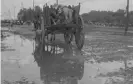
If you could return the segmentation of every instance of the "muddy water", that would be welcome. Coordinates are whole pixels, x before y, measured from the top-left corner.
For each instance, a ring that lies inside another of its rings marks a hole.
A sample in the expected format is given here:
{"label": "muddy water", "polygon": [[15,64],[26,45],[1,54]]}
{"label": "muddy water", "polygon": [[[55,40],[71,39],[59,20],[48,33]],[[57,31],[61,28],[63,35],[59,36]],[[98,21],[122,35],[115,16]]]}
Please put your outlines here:
{"label": "muddy water", "polygon": [[[21,84],[22,82],[25,84],[29,83],[30,84],[33,82],[36,84],[127,84],[132,84],[133,82],[131,83],[132,79],[133,79],[131,75],[133,74],[133,65],[132,56],[133,47],[132,40],[130,38],[128,43],[120,42],[113,41],[105,37],[98,35],[99,36],[91,35],[86,35],[86,43],[82,51],[77,50],[74,46],[72,46],[68,45],[61,41],[56,42],[52,43],[47,43],[45,44],[45,48],[42,52],[39,45],[35,47],[34,43],[36,42],[29,40],[24,37],[19,35],[15,35],[11,33],[4,33],[5,36],[3,40],[2,38],[1,46],[2,52],[1,54],[2,58],[1,63],[2,61],[2,84],[15,84],[13,83]],[[110,38],[115,38],[111,36],[110,36]],[[115,37],[118,38],[122,38],[120,37]],[[97,42],[97,38],[99,39]]]}

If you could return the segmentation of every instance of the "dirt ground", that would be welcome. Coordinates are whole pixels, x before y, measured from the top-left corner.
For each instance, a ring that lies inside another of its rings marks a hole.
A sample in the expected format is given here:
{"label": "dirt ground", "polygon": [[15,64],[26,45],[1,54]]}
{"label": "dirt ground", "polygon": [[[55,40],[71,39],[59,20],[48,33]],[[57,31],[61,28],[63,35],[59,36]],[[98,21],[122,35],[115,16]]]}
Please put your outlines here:
{"label": "dirt ground", "polygon": [[[76,77],[79,77],[80,81],[74,83],[75,79],[71,79],[71,83],[69,79],[70,78],[65,78],[59,80],[62,80],[69,81],[69,84],[126,84],[133,84],[133,28],[129,28],[128,34],[124,37],[124,28],[121,28],[97,27],[90,25],[85,25],[85,30],[84,28],[85,36],[85,43],[83,48],[81,52],[80,52],[76,50],[76,46],[74,40],[72,43],[73,47],[69,50],[67,45],[65,44],[64,40],[63,35],[57,35],[56,38],[57,47],[60,47],[55,50],[58,50],[58,55],[53,55],[46,51],[43,52],[43,56],[46,58],[42,61],[36,64],[40,67],[39,71],[36,65],[33,61],[34,57],[30,55],[34,47],[32,45],[33,39],[35,34],[32,30],[33,26],[24,25],[22,26],[16,26],[12,28],[11,27],[11,32],[16,35],[15,36],[11,35],[5,39],[2,40],[2,70],[3,75],[2,76],[2,80],[6,80],[5,84],[10,80],[10,81],[19,80],[18,78],[23,76],[30,80],[34,81],[38,83],[39,79],[43,80],[47,78],[43,77],[43,75],[47,73],[51,73],[56,71],[69,70],[66,68],[69,68],[75,65],[76,66],[82,66],[82,68],[76,68],[72,71],[68,71],[72,73],[65,72],[70,75],[72,74],[74,75],[76,74]],[[20,60],[18,64],[20,68],[16,68],[17,65],[16,65],[18,61],[16,62],[11,61],[10,59],[18,59],[17,55],[18,56]],[[9,50],[9,51],[3,47],[3,46],[8,45],[12,46],[13,49]],[[80,73],[83,72],[81,78],[77,75],[78,74]],[[48,44],[47,47],[55,45],[56,44]],[[51,77],[50,83],[55,84],[52,79]],[[67,74],[63,74],[64,78]],[[9,30],[2,30],[4,32]],[[60,53],[64,51],[63,55]],[[21,39],[20,36],[24,36]],[[39,73],[41,77],[39,77],[38,73]],[[57,79],[52,78],[56,81]],[[55,70],[55,67],[59,67],[57,68]],[[61,78],[59,77],[55,76],[57,77],[55,78]],[[48,56],[53,56],[54,57],[50,57]],[[77,61],[72,61],[72,60],[76,60]],[[22,45],[24,46],[20,46],[20,44]],[[51,51],[49,52],[53,52],[55,51]],[[5,27],[1,28],[4,29]],[[12,75],[13,77],[9,76]],[[22,39],[25,38],[24,40]],[[15,49],[17,50],[12,50]]]}

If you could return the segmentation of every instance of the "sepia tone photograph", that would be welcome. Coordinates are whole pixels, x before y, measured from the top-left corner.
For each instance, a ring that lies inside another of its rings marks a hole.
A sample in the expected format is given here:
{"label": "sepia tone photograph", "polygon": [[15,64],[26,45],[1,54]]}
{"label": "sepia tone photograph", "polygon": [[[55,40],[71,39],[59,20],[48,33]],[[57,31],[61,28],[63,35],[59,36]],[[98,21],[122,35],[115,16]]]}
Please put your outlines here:
{"label": "sepia tone photograph", "polygon": [[1,45],[0,43],[1,51],[1,84],[133,84],[133,0],[0,0],[1,4],[0,16],[1,26]]}

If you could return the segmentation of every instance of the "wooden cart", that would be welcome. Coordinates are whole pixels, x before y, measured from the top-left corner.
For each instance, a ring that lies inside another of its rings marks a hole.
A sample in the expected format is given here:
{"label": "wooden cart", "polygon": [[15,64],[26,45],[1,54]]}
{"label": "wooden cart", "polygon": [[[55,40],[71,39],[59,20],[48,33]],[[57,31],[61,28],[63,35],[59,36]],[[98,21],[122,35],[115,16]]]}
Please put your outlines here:
{"label": "wooden cart", "polygon": [[42,44],[42,48],[44,43],[45,43],[45,40],[49,34],[56,35],[54,34],[59,34],[59,33],[64,35],[64,39],[67,44],[70,44],[72,42],[73,38],[74,35],[75,39],[75,42],[77,46],[78,49],[82,49],[82,48],[84,44],[84,35],[83,30],[84,26],[84,22],[81,16],[79,14],[78,17],[78,24],[73,23],[65,24],[57,24],[55,25],[51,24],[50,19],[50,13],[51,9],[47,6],[46,5],[43,9],[43,14],[42,16],[44,17],[41,17],[41,30],[37,30],[37,33],[35,34],[40,34],[40,43]]}

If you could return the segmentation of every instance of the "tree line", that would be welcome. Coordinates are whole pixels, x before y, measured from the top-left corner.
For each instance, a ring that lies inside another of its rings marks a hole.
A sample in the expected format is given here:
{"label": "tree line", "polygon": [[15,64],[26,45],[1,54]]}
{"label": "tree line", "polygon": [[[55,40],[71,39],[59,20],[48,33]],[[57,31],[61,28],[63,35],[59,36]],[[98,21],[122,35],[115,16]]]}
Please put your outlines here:
{"label": "tree line", "polygon": [[[112,11],[99,11],[93,10],[88,13],[86,13],[82,14],[83,18],[85,22],[91,21],[92,22],[109,23],[116,24],[124,24],[126,20],[124,19],[126,19],[125,16],[125,11],[122,9],[118,9],[118,10],[114,12]],[[22,20],[24,22],[29,21],[33,21],[37,16],[37,15],[41,14],[42,10],[39,6],[35,6],[34,10],[31,8],[26,8],[20,9],[20,10],[17,16],[18,16],[18,20]],[[130,16],[129,19],[129,23],[132,24],[133,22],[133,11],[130,11],[129,16]]]}
{"label": "tree line", "polygon": [[17,15],[18,20],[22,20],[24,22],[29,21],[33,21],[36,17],[42,13],[42,9],[38,6],[34,6],[36,7],[34,9],[30,8],[26,8],[20,9],[20,10]]}
{"label": "tree line", "polygon": [[[82,14],[84,21],[86,22],[90,21],[95,23],[96,22],[105,23],[120,24],[125,24],[126,19],[125,15],[126,17],[125,11],[122,9],[118,9],[118,10],[114,12],[112,11],[98,11],[92,10],[91,12]],[[133,11],[130,11],[129,14],[130,18],[129,16],[129,23],[132,24],[133,22]]]}

